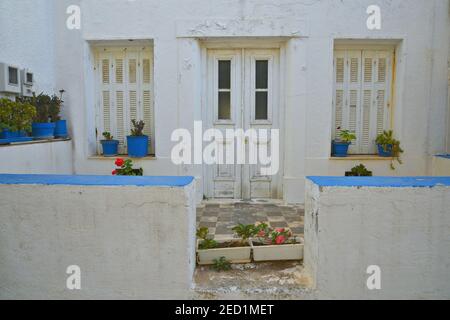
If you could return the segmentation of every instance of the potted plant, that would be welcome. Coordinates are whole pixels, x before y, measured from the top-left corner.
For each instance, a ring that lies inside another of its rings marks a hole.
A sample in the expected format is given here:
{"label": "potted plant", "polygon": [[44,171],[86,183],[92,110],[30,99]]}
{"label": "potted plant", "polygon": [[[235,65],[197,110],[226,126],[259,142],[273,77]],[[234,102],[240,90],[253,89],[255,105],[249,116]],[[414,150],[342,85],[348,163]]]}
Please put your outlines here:
{"label": "potted plant", "polygon": [[197,230],[197,261],[199,265],[213,265],[218,261],[223,260],[232,263],[247,263],[251,262],[251,246],[249,240],[241,239],[240,240],[234,239],[216,241],[208,237],[209,232],[208,228],[201,228]]}
{"label": "potted plant", "polygon": [[66,120],[62,120],[60,116],[60,108],[63,102],[62,98],[65,91],[63,89],[59,91],[60,93],[60,99],[55,96],[52,97],[52,104],[50,110],[50,116],[53,122],[55,122],[55,127],[54,136],[57,138],[68,138],[67,122]]}
{"label": "potted plant", "polygon": [[8,99],[0,99],[0,124],[1,130],[0,135],[0,139],[6,140],[2,142],[23,142],[33,140],[26,133],[30,131],[32,120],[36,113],[36,109],[31,105],[29,103],[17,101],[15,102]]}
{"label": "potted plant", "polygon": [[339,133],[338,137],[334,140],[332,144],[333,148],[333,156],[338,157],[347,157],[349,146],[351,145],[352,141],[356,139],[356,135],[350,131],[348,130],[341,130]]}
{"label": "potted plant", "polygon": [[349,171],[345,173],[345,176],[349,177],[352,176],[373,176],[372,172],[367,170],[367,169],[363,164],[359,164],[361,165],[356,166]]}
{"label": "potted plant", "polygon": [[256,227],[258,231],[255,238],[251,238],[251,242],[253,253],[253,258],[255,262],[266,261],[300,260],[303,259],[303,240],[300,238],[293,238],[290,229],[280,228],[275,229],[269,228],[267,224],[261,223]]}
{"label": "potted plant", "polygon": [[116,159],[115,164],[118,168],[117,168],[112,171],[112,175],[123,176],[143,176],[143,170],[142,168],[134,169],[133,166],[132,160],[129,159],[125,160],[121,158],[117,158],[119,159]]}
{"label": "potted plant", "polygon": [[[388,130],[390,131],[385,131],[377,136],[376,143],[378,148],[378,152],[379,156],[384,157],[391,157],[397,160],[400,165],[402,162],[400,159],[400,155],[403,151],[400,146],[400,142],[394,138],[393,130]],[[391,160],[391,169],[395,171],[395,168]]]}
{"label": "potted plant", "polygon": [[114,140],[112,135],[108,132],[103,132],[102,136],[103,134],[104,139],[100,141],[101,145],[102,145],[103,155],[106,157],[110,157],[117,156],[118,154],[118,148],[119,142],[118,140]]}
{"label": "potted plant", "polygon": [[132,124],[133,128],[131,130],[131,135],[127,136],[127,142],[128,154],[130,157],[134,157],[138,158],[140,157],[144,157],[148,155],[148,149],[149,137],[143,134],[143,131],[145,124],[141,119],[141,121],[137,121],[133,119]]}
{"label": "potted plant", "polygon": [[42,93],[37,96],[34,93],[33,96],[29,98],[24,97],[21,101],[31,103],[36,109],[37,113],[33,120],[32,127],[32,134],[35,139],[53,139],[56,125],[52,120],[59,114],[59,110],[61,102],[59,98],[54,95],[50,96]]}

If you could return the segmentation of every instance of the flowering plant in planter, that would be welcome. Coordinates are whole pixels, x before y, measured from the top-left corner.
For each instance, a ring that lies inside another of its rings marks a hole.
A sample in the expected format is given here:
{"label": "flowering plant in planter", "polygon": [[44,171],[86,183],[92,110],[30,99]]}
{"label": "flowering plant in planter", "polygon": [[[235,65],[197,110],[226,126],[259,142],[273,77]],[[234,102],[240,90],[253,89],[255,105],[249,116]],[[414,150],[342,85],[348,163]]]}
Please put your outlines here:
{"label": "flowering plant in planter", "polygon": [[120,168],[117,168],[111,172],[113,175],[126,176],[143,176],[143,170],[142,168],[136,169],[133,168],[133,165],[132,160],[129,159],[125,160],[121,158],[119,158],[115,160],[115,165]]}
{"label": "flowering plant in planter", "polygon": [[261,223],[255,227],[257,231],[256,237],[251,240],[254,261],[267,261],[290,260],[301,260],[303,256],[303,245],[300,239],[293,238],[292,232],[288,229],[284,228],[270,228],[266,223]]}
{"label": "flowering plant in planter", "polygon": [[203,265],[212,265],[221,260],[225,260],[231,263],[247,263],[251,261],[251,246],[249,240],[242,240],[240,241],[235,239],[217,240],[212,239],[208,236],[209,232],[208,228],[201,228],[197,230],[197,256],[198,264]]}

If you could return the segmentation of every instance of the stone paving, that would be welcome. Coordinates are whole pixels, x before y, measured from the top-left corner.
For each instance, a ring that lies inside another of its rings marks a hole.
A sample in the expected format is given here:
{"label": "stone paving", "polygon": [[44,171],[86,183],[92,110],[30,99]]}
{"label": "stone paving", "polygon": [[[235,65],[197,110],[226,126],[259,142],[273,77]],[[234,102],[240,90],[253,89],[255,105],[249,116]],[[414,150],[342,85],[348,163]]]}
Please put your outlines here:
{"label": "stone paving", "polygon": [[261,203],[257,201],[245,202],[241,201],[237,202],[222,202],[224,203],[205,201],[197,209],[197,227],[205,227],[209,228],[210,234],[214,239],[219,240],[228,239],[233,237],[233,232],[231,229],[238,224],[254,224],[258,222],[264,222],[275,228],[290,228],[294,235],[303,237],[304,229],[304,211],[303,206],[287,205],[269,202],[265,203]]}

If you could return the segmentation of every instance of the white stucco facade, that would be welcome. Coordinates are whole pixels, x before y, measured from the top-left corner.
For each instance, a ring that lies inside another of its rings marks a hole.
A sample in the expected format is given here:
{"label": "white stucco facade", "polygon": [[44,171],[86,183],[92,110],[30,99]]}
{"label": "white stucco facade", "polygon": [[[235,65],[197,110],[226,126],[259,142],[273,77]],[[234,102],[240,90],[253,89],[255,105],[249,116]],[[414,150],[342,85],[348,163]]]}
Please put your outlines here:
{"label": "white stucco facade", "polygon": [[[442,280],[448,277],[450,257],[448,253],[450,222],[448,211],[450,190],[447,183],[438,183],[421,187],[413,183],[407,178],[398,178],[406,181],[405,185],[389,185],[389,181],[380,178],[381,185],[370,186],[349,181],[341,181],[341,185],[330,185],[317,183],[307,179],[307,187],[305,210],[305,267],[314,279],[316,294],[319,299],[447,299],[450,295],[450,287],[447,281]],[[373,283],[370,276],[375,274],[372,266],[375,265],[380,287],[375,287],[368,285]],[[416,179],[419,183],[428,179]]]}
{"label": "white stucco facade", "polygon": [[[132,183],[143,181],[140,177],[127,184],[110,186],[101,184],[89,185],[72,184],[72,177],[64,176],[65,185],[58,185],[44,181],[33,184],[0,184],[0,216],[3,222],[0,227],[0,241],[2,245],[0,256],[0,299],[188,299],[192,285],[195,262],[195,193],[193,183],[176,186],[152,185],[137,186]],[[80,290],[68,290],[67,280],[72,273],[70,266],[79,266]],[[103,181],[104,177],[86,177],[86,181]]]}
{"label": "white stucco facade", "polygon": [[[68,120],[73,142],[73,171],[77,174],[110,174],[114,162],[96,158],[96,137],[93,47],[97,44],[112,41],[145,40],[153,49],[154,65],[153,70],[154,86],[155,158],[140,160],[137,164],[143,167],[146,175],[191,175],[197,178],[197,200],[201,200],[204,193],[204,171],[201,165],[173,165],[170,156],[174,143],[169,140],[172,133],[177,128],[193,129],[194,121],[203,119],[205,113],[203,80],[204,72],[205,48],[212,45],[224,48],[277,48],[280,53],[280,103],[279,108],[281,137],[281,195],[286,202],[304,202],[305,177],[309,175],[341,175],[356,164],[365,163],[377,176],[431,174],[432,155],[447,151],[448,107],[449,4],[447,0],[378,1],[381,10],[382,30],[368,30],[366,23],[368,16],[366,9],[374,1],[311,1],[307,3],[284,1],[210,1],[204,0],[182,1],[111,1],[67,1],[28,1],[2,1],[0,13],[1,41],[0,59],[34,69],[39,90],[66,90],[64,115]],[[333,66],[334,44],[345,40],[353,45],[390,43],[395,49],[395,80],[392,110],[392,126],[405,151],[402,157],[404,163],[391,172],[388,160],[330,160],[330,145],[332,132]],[[81,29],[70,30],[66,28],[68,5],[79,5],[81,9]],[[25,13],[30,19],[17,16],[13,12]],[[20,33],[23,43],[16,38]]]}

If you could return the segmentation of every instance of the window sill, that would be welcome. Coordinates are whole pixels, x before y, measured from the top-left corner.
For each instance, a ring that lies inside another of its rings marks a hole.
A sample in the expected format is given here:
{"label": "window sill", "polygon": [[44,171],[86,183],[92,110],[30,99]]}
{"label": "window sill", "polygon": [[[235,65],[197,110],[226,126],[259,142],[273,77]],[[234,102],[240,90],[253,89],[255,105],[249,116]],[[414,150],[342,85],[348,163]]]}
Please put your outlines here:
{"label": "window sill", "polygon": [[110,160],[114,161],[118,158],[121,158],[125,160],[130,159],[134,161],[138,161],[142,160],[146,161],[151,160],[157,160],[156,156],[152,155],[149,155],[145,157],[141,158],[136,158],[128,157],[128,155],[120,155],[112,157],[107,157],[100,155],[95,155],[97,156],[92,156],[88,157],[88,160]]}
{"label": "window sill", "polygon": [[346,157],[334,157],[332,156],[328,159],[332,160],[349,161],[361,160],[359,161],[391,161],[395,159],[392,157],[382,157],[378,155],[349,155]]}
{"label": "window sill", "polygon": [[69,141],[72,139],[70,138],[56,138],[54,139],[37,140],[22,142],[15,142],[7,144],[0,144],[0,148],[9,147],[19,146],[36,144],[51,143],[58,142]]}

